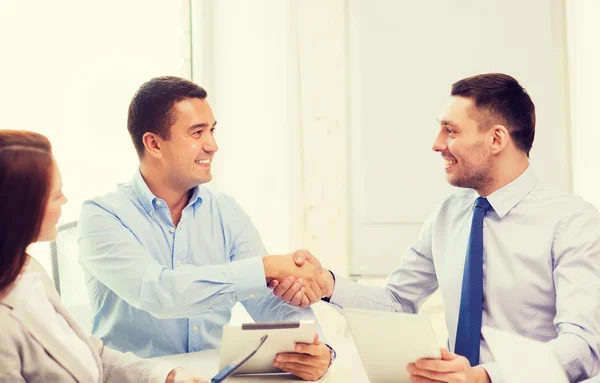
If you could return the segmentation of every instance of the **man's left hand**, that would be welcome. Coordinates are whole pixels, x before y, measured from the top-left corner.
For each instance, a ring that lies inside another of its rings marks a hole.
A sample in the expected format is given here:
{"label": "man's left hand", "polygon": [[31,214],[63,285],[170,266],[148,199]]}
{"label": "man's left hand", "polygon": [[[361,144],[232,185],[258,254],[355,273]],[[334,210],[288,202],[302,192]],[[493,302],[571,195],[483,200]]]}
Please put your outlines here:
{"label": "man's left hand", "polygon": [[436,383],[440,382],[455,383],[491,383],[490,379],[483,367],[471,367],[469,361],[465,357],[449,352],[446,348],[441,348],[442,359],[418,359],[415,363],[411,363],[407,366],[407,370],[410,374],[410,379],[412,382],[425,383]]}
{"label": "man's left hand", "polygon": [[297,343],[295,349],[296,353],[282,353],[277,355],[273,364],[274,366],[299,377],[304,380],[313,381],[320,379],[328,369],[330,364],[330,350],[324,343],[320,342],[316,333],[313,344]]}

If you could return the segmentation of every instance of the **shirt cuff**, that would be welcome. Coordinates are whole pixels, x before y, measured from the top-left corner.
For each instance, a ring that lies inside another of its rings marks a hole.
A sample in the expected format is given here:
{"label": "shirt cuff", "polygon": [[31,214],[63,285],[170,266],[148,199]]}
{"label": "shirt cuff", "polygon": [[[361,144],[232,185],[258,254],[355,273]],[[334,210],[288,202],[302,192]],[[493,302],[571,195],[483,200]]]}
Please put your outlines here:
{"label": "shirt cuff", "polygon": [[354,282],[339,276],[340,275],[336,275],[332,272],[334,275],[335,283],[334,287],[333,292],[328,302],[340,308],[344,308],[346,306],[351,306],[351,304],[355,299],[358,290],[357,288],[357,284]]}
{"label": "shirt cuff", "polygon": [[153,367],[150,373],[148,382],[153,383],[165,383],[168,375],[176,368],[172,364],[166,363],[159,363],[154,367]]}
{"label": "shirt cuff", "polygon": [[492,383],[505,383],[504,379],[498,367],[497,363],[493,362],[494,363],[488,363],[479,365],[479,366],[484,368],[489,376]]}
{"label": "shirt cuff", "polygon": [[597,374],[598,358],[594,352],[595,348],[592,344],[596,344],[596,340],[592,338],[588,341],[587,337],[591,337],[590,333],[571,324],[561,324],[560,327],[558,337],[547,342],[552,348],[558,361],[561,363],[570,381],[579,381],[583,378],[593,376]]}
{"label": "shirt cuff", "polygon": [[231,275],[231,279],[235,290],[236,300],[240,302],[260,296],[263,296],[268,290],[262,257],[259,256],[233,262],[230,265]]}

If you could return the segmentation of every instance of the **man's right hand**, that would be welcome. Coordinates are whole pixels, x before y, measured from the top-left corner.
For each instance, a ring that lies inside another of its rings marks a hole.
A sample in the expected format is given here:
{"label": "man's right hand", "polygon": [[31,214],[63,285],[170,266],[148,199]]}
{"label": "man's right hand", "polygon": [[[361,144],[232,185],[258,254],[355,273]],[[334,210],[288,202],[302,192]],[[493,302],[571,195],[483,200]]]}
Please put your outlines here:
{"label": "man's right hand", "polygon": [[[313,304],[319,301],[324,297],[328,298],[332,296],[335,281],[332,274],[327,269],[323,268],[318,259],[308,250],[298,250],[293,254],[293,258],[296,265],[304,267],[308,265],[314,266],[318,271],[318,275],[317,282],[322,293],[320,296],[308,295],[310,301],[309,304]],[[302,292],[302,284],[294,281],[292,276],[280,283],[270,285],[274,290],[275,296],[282,296],[282,299],[297,307],[306,307],[305,302],[300,303],[296,296]]]}
{"label": "man's right hand", "polygon": [[[298,307],[305,307],[320,300],[324,296],[321,287],[325,285],[322,267],[318,267],[310,263],[306,263],[301,266],[297,265],[293,254],[282,256],[267,256],[263,257],[263,263],[266,277],[270,287],[274,288],[274,294]],[[296,298],[304,295],[308,298],[308,302]]]}
{"label": "man's right hand", "polygon": [[269,289],[273,290],[275,296],[281,296],[283,300],[288,302],[294,306],[302,308],[306,308],[311,304],[305,293],[305,290],[302,279],[297,278],[293,276],[289,276],[280,283],[277,279],[272,279],[268,284]]}

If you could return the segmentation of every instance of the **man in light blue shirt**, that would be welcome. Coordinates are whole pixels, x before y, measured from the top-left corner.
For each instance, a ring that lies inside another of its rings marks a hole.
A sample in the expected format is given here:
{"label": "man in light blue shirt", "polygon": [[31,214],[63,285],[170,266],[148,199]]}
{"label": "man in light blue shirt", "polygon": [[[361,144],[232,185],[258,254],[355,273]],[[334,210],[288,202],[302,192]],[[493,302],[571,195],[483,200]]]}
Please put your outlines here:
{"label": "man in light blue shirt", "polygon": [[[390,274],[386,288],[362,286],[332,273],[328,275],[325,294],[330,303],[342,308],[350,307],[401,312],[416,313],[423,301],[440,287],[445,302],[450,351],[443,349],[442,360],[418,361],[407,366],[415,382],[504,382],[481,333],[481,325],[493,327],[550,343],[572,382],[597,374],[600,362],[600,215],[597,209],[577,196],[547,189],[540,185],[529,164],[529,154],[534,138],[535,116],[533,103],[524,89],[510,75],[488,74],[464,79],[453,84],[450,98],[439,120],[439,132],[432,148],[443,156],[448,183],[464,189],[443,200],[426,221],[418,239],[404,254],[401,267]],[[319,267],[319,261],[307,251],[297,258],[298,265],[305,259]],[[471,362],[460,352],[473,354]]]}
{"label": "man in light blue shirt", "polygon": [[[172,77],[160,77],[143,84],[133,98],[129,107],[128,128],[141,163],[130,182],[119,185],[114,192],[86,201],[82,208],[79,223],[79,254],[86,278],[88,292],[94,314],[92,332],[112,348],[133,352],[143,358],[219,348],[223,326],[230,321],[232,307],[240,301],[255,321],[316,320],[312,311],[299,309],[283,301],[267,287],[267,283],[288,287],[298,278],[298,292],[286,299],[303,306],[323,295],[318,284],[323,282],[320,268],[296,266],[291,256],[269,256],[253,223],[233,198],[198,185],[211,181],[211,162],[218,148],[214,136],[216,122],[203,89],[188,80]],[[313,345],[301,345],[303,353],[287,355],[298,363],[284,369],[304,379],[318,380],[326,371],[332,360],[333,351],[316,337]]]}

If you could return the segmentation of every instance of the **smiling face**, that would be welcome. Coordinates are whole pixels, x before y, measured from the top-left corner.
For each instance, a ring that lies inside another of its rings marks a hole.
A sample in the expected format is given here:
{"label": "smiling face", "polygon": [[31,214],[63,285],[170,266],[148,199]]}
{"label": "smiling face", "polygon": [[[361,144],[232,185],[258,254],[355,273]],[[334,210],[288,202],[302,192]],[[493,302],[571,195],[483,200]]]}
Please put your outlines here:
{"label": "smiling face", "polygon": [[173,105],[175,121],[170,130],[170,136],[166,140],[157,136],[162,154],[161,162],[165,171],[164,177],[172,184],[178,185],[185,189],[190,189],[198,185],[206,183],[212,180],[211,167],[213,157],[218,149],[214,136],[216,122],[211,108],[206,99],[190,98],[178,102]]}
{"label": "smiling face", "polygon": [[439,118],[440,130],[433,145],[432,149],[440,153],[444,161],[447,180],[452,186],[482,190],[492,182],[491,171],[492,154],[487,143],[491,142],[492,138],[488,132],[480,127],[481,123],[473,119],[475,112],[472,100],[468,98],[452,96],[445,105]]}

